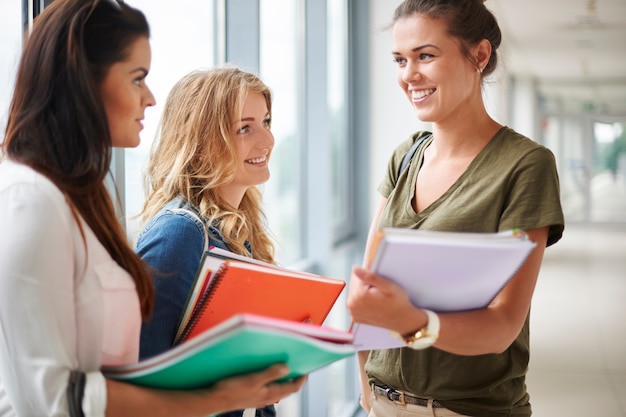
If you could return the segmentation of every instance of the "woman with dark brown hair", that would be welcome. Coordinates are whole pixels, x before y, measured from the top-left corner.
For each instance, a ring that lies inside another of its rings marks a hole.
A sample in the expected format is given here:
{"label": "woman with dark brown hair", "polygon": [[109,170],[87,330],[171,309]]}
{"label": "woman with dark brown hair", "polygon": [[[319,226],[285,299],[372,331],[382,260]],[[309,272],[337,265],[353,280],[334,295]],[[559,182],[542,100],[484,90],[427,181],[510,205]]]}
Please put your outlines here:
{"label": "woman with dark brown hair", "polygon": [[282,364],[258,373],[222,381],[209,389],[187,392],[146,389],[107,379],[100,372],[101,366],[129,364],[138,361],[140,323],[150,315],[155,297],[147,267],[129,246],[104,183],[111,160],[112,147],[137,147],[145,109],[156,102],[145,82],[150,66],[149,26],[141,12],[115,0],[56,0],[37,18],[22,52],[0,162],[0,416],[116,416],[127,415],[202,416],[230,410],[265,406],[299,390],[305,378],[286,383],[271,383],[288,372]]}
{"label": "woman with dark brown hair", "polygon": [[[466,416],[485,417],[530,416],[531,410],[525,379],[530,354],[529,325],[530,306],[545,248],[560,240],[564,227],[555,159],[550,150],[494,120],[486,111],[482,95],[483,82],[496,68],[501,35],[496,19],[480,0],[405,0],[396,9],[392,25],[392,57],[397,66],[397,81],[419,120],[432,123],[432,132],[418,132],[397,146],[390,159],[385,177],[379,187],[381,200],[370,230],[368,248],[379,228],[396,227],[455,232],[493,233],[517,228],[523,230],[536,245],[529,257],[511,280],[486,308],[470,311],[438,312],[416,307],[402,288],[364,268],[355,267],[350,281],[348,307],[355,321],[391,329],[406,347],[359,352],[362,388],[361,404],[371,417],[404,416]],[[411,147],[416,150],[408,168],[398,172]]]}

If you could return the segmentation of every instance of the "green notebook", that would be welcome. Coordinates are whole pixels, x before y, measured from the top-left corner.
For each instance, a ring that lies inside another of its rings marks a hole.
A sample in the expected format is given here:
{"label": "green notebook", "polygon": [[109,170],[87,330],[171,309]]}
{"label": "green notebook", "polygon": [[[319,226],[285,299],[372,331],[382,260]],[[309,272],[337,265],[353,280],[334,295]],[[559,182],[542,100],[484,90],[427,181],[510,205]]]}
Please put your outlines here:
{"label": "green notebook", "polygon": [[350,356],[355,353],[350,332],[342,331],[305,323],[301,323],[246,314],[235,316],[203,333],[161,354],[131,365],[102,367],[102,372],[107,377],[143,386],[167,389],[190,389],[207,387],[220,380],[228,377],[262,370],[274,364],[283,363],[288,365],[291,372],[284,379],[301,376]]}

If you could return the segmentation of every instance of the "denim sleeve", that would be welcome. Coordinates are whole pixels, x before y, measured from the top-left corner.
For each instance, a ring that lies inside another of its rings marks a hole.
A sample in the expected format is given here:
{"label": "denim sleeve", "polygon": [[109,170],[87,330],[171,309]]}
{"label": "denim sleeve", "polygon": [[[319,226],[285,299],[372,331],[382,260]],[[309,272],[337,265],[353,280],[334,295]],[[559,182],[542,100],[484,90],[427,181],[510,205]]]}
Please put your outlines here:
{"label": "denim sleeve", "polygon": [[143,260],[150,266],[155,290],[155,301],[153,313],[150,319],[142,324],[140,340],[140,359],[144,359],[165,351],[172,347],[180,317],[197,272],[204,248],[204,241],[205,237],[202,224],[183,214],[170,212],[166,212],[158,215],[149,223],[139,236],[136,247],[136,251]]}

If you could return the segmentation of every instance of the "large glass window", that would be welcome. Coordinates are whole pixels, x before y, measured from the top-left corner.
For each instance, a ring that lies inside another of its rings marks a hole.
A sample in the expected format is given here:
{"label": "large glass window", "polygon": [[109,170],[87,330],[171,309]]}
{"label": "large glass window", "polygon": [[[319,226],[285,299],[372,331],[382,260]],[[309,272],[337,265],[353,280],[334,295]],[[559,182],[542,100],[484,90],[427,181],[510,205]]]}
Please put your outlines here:
{"label": "large glass window", "polygon": [[[270,228],[276,238],[279,263],[294,267],[312,268],[317,272],[346,279],[353,259],[346,249],[334,249],[335,242],[346,238],[353,230],[353,211],[352,159],[349,128],[351,121],[348,93],[348,35],[349,25],[347,0],[331,0],[313,4],[300,0],[260,0],[259,19],[260,76],[272,90],[274,95],[272,128],[276,141],[271,164],[271,179],[264,187],[264,202]],[[356,372],[352,360],[340,361],[310,375],[307,385],[301,394],[280,402],[278,416],[352,415]],[[350,322],[342,296],[327,319],[326,326],[348,329]],[[302,260],[306,263],[293,263]]]}
{"label": "large glass window", "polygon": [[335,241],[343,240],[354,231],[353,198],[354,190],[350,133],[350,114],[348,108],[348,72],[349,64],[348,41],[348,6],[346,0],[327,0],[327,20],[328,98],[329,117],[330,121],[332,181],[332,218],[334,229]]}
{"label": "large glass window", "polygon": [[125,191],[127,230],[132,239],[138,231],[139,219],[135,216],[140,212],[145,198],[143,184],[144,173],[147,163],[150,148],[154,138],[164,102],[171,87],[183,76],[193,70],[213,67],[214,63],[214,1],[179,0],[175,2],[160,2],[152,0],[127,0],[128,4],[143,11],[147,18],[151,28],[151,40],[152,58],[150,74],[147,78],[147,83],[156,98],[156,106],[147,109],[140,144],[137,148],[125,150]]}
{"label": "large glass window", "polygon": [[593,145],[594,155],[592,175],[590,182],[591,210],[591,221],[603,223],[621,223],[626,222],[626,184],[625,180],[626,168],[626,132],[624,128],[624,123],[608,121],[596,121],[593,125],[593,133],[594,141]]}
{"label": "large glass window", "polygon": [[270,163],[271,179],[264,186],[264,204],[269,227],[276,241],[277,258],[281,264],[289,264],[303,257],[301,241],[303,211],[300,185],[302,172],[301,133],[303,129],[300,104],[302,75],[300,44],[302,39],[298,36],[301,32],[298,27],[301,2],[292,0],[260,0],[260,76],[273,92],[272,117],[272,129],[275,139],[275,145]]}
{"label": "large glass window", "polygon": [[543,143],[555,153],[559,175],[562,203],[566,222],[626,223],[626,136],[625,123],[608,118],[607,120],[595,120],[595,115],[547,115],[542,122]]}
{"label": "large glass window", "polygon": [[[350,20],[347,0],[327,0],[327,91],[329,119],[331,181],[332,187],[330,199],[333,230],[333,249],[327,272],[331,275],[347,279],[352,265],[355,261],[354,245],[345,245],[347,240],[355,237],[356,218],[354,205],[356,189],[354,179],[354,157],[351,123],[352,115],[350,108],[349,84],[350,52],[349,46],[350,36]],[[327,370],[329,388],[327,398],[327,415],[352,415],[356,401],[353,394],[357,388],[357,371],[353,357],[333,364]],[[349,328],[351,320],[345,307],[345,292],[328,317],[327,324],[337,328]]]}
{"label": "large glass window", "polygon": [[21,50],[22,42],[22,33],[23,29],[20,23],[22,14],[21,6],[23,2],[15,1],[2,1],[0,17],[0,46],[0,80],[4,80],[0,84],[0,142],[3,140],[5,133],[9,107],[14,85],[14,81]]}

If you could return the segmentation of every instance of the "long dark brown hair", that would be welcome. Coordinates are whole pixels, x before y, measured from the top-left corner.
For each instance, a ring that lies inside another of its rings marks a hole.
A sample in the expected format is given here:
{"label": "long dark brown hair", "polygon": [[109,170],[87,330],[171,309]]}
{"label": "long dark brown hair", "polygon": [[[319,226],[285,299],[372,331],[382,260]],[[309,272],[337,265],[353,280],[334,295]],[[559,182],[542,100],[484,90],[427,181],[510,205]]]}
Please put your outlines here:
{"label": "long dark brown hair", "polygon": [[81,216],[115,261],[133,276],[141,304],[142,316],[147,317],[151,311],[153,303],[153,291],[150,277],[146,266],[130,247],[123,229],[116,216],[113,203],[104,182],[110,166],[112,146],[108,123],[100,90],[100,85],[112,64],[126,59],[129,46],[140,37],[149,37],[149,27],[144,15],[139,11],[114,0],[55,0],[35,21],[22,53],[8,118],[5,139],[2,145],[4,156],[27,165],[49,178],[64,194],[79,225]]}

